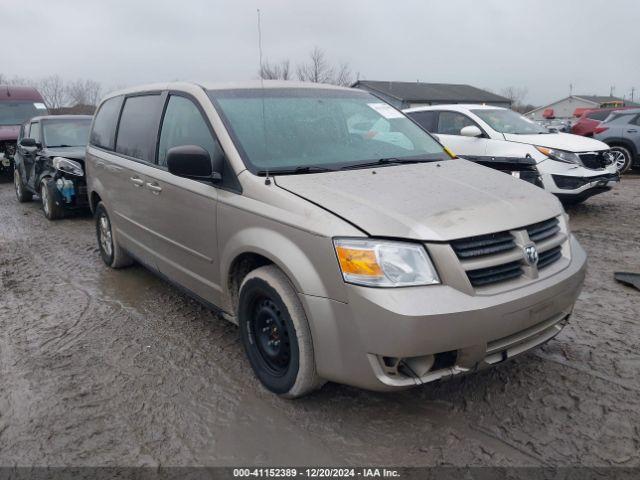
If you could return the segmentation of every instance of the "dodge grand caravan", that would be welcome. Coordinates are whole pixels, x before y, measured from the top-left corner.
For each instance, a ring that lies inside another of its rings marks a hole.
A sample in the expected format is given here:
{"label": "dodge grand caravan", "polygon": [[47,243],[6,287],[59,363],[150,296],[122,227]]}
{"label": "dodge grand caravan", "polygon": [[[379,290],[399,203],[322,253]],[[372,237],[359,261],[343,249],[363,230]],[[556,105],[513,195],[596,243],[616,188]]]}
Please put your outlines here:
{"label": "dodge grand caravan", "polygon": [[567,219],[558,199],[535,186],[464,160],[453,159],[436,140],[397,110],[366,92],[323,85],[269,81],[262,83],[224,85],[179,83],[145,86],[114,93],[103,100],[94,119],[86,159],[90,203],[95,214],[98,245],[103,261],[113,269],[139,262],[239,325],[243,345],[256,376],[271,391],[292,399],[332,381],[378,390],[405,388],[494,365],[552,339],[567,322],[584,280],[586,254],[568,229]]}

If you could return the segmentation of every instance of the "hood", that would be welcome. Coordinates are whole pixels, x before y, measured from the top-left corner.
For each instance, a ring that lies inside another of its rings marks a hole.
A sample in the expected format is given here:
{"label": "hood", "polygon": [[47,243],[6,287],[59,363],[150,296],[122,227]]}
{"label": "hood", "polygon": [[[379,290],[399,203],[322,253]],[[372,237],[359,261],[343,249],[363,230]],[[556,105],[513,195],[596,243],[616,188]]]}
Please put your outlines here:
{"label": "hood", "polygon": [[274,181],[278,186],[323,207],[357,226],[371,236],[403,238],[419,240],[444,241],[514,229],[548,219],[563,212],[561,205],[554,196],[535,186],[498,171],[458,159],[442,162],[401,165],[370,169],[341,171],[315,174],[277,176]]}
{"label": "hood", "polygon": [[505,139],[509,141],[573,152],[588,152],[592,151],[605,150],[609,148],[605,143],[587,137],[564,133],[551,133],[547,134],[531,135],[508,134],[504,134]]}
{"label": "hood", "polygon": [[86,151],[86,147],[73,147],[51,148],[46,148],[46,155],[52,157],[58,156],[74,160],[84,161]]}
{"label": "hood", "polygon": [[20,125],[0,125],[0,141],[4,141],[8,140],[12,141],[16,141],[19,135]]}

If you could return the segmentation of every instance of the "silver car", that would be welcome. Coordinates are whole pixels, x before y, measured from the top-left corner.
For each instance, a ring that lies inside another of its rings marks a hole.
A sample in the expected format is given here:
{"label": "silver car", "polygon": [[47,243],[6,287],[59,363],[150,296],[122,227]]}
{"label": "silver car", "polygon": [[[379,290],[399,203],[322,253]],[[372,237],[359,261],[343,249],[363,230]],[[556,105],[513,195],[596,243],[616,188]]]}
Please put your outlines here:
{"label": "silver car", "polygon": [[176,83],[138,87],[111,94],[102,101],[94,120],[86,158],[89,194],[101,256],[107,265],[116,269],[138,261],[238,325],[248,359],[259,380],[270,391],[289,398],[302,396],[330,380],[378,391],[405,388],[495,365],[549,340],[563,330],[584,280],[586,254],[570,233],[562,206],[554,196],[509,176],[452,156],[431,136],[397,110],[365,91],[322,85],[267,81],[232,85]]}

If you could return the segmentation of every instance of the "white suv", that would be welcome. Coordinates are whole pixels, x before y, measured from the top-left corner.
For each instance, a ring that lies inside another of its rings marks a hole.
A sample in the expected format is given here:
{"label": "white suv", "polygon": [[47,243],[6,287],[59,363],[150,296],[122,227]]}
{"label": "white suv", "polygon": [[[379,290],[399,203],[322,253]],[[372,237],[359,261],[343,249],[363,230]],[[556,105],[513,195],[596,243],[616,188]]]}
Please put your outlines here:
{"label": "white suv", "polygon": [[554,194],[567,203],[578,203],[594,195],[609,190],[620,179],[609,148],[605,143],[590,138],[564,133],[549,133],[546,129],[511,110],[493,106],[455,104],[412,108],[404,110],[407,115],[429,132],[436,135],[444,145],[461,157],[508,172],[537,185]]}

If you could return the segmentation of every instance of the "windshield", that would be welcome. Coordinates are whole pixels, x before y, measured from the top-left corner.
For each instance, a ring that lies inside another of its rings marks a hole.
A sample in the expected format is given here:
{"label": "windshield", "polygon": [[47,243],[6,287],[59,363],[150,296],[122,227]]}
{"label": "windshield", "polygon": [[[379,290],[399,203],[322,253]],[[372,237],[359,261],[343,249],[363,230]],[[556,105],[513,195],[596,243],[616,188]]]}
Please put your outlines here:
{"label": "windshield", "polygon": [[0,102],[0,125],[19,125],[36,116],[45,114],[47,113],[45,105],[41,103],[25,102]]}
{"label": "windshield", "polygon": [[450,158],[436,141],[399,111],[366,92],[316,89],[269,89],[222,90],[209,92],[248,168],[255,173],[267,171],[272,172],[318,167],[332,169],[385,159],[404,160],[442,160]]}
{"label": "windshield", "polygon": [[501,109],[473,109],[472,112],[486,122],[492,128],[499,133],[514,134],[537,134],[550,133],[545,128],[511,110]]}
{"label": "windshield", "polygon": [[89,136],[89,131],[91,124],[91,119],[83,119],[61,120],[47,120],[43,122],[43,127],[44,145],[51,147],[78,147],[87,145]]}

